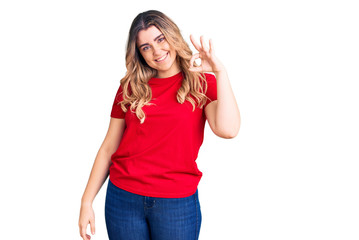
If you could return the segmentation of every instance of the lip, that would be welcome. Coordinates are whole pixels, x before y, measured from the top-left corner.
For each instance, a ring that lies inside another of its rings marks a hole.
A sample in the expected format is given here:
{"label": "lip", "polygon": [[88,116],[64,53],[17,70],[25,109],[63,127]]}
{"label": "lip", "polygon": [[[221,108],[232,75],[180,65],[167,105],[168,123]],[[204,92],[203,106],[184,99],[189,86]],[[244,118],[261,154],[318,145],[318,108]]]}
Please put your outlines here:
{"label": "lip", "polygon": [[[155,62],[160,63],[166,60],[169,54],[169,52],[167,52],[165,56],[167,56],[165,58],[160,61],[155,60]],[[163,57],[162,55],[160,58],[157,59],[159,59]]]}

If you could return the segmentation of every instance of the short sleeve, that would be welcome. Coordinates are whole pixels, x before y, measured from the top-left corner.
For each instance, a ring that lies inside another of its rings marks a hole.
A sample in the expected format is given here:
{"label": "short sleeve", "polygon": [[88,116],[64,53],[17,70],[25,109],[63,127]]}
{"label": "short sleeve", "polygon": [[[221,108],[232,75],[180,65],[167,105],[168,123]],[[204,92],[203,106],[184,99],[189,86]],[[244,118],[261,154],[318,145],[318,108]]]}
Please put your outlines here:
{"label": "short sleeve", "polygon": [[120,105],[116,103],[118,103],[122,101],[123,99],[123,94],[122,96],[123,90],[121,85],[120,85],[118,90],[115,96],[115,97],[112,108],[111,113],[111,117],[116,118],[125,118],[125,113],[122,109]]}
{"label": "short sleeve", "polygon": [[206,77],[207,85],[207,89],[206,96],[210,99],[207,99],[206,104],[205,102],[204,108],[211,102],[215,100],[217,100],[217,83],[216,78],[214,74],[206,73],[204,73],[205,77]]}

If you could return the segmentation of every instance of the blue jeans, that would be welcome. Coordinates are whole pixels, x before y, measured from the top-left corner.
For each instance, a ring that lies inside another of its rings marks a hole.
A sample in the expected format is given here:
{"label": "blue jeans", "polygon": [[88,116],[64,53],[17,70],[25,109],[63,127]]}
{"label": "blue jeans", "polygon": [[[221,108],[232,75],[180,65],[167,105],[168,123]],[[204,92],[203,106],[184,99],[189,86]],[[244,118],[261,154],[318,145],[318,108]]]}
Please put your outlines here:
{"label": "blue jeans", "polygon": [[109,178],[105,203],[105,216],[107,231],[110,240],[198,240],[202,218],[197,188],[196,193],[188,197],[180,198],[167,198],[149,197],[135,194],[119,188],[112,183]]}

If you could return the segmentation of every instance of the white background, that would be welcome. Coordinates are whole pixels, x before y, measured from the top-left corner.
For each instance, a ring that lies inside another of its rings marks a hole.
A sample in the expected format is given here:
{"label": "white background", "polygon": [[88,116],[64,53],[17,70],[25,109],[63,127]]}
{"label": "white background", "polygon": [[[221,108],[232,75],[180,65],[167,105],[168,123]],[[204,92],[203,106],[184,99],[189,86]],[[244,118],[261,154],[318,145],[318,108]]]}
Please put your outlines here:
{"label": "white background", "polygon": [[[225,64],[241,113],[241,130],[235,139],[222,139],[214,135],[207,124],[204,141],[197,162],[203,176],[199,185],[199,194],[203,220],[199,239],[278,240],[359,239],[359,232],[358,103],[359,58],[358,9],[354,1],[321,1],[317,0],[287,1],[182,1],[9,1],[0,2],[0,92],[1,120],[0,182],[1,186],[0,213],[0,239],[80,239],[78,221],[81,199],[97,152],[108,128],[111,106],[120,81],[125,72],[125,46],[131,22],[138,13],[152,9],[160,10],[174,20],[188,43],[191,32],[199,42],[200,34],[212,39],[218,58]],[[93,204],[96,218],[96,233],[93,239],[107,239],[104,210],[107,181],[98,194]]]}

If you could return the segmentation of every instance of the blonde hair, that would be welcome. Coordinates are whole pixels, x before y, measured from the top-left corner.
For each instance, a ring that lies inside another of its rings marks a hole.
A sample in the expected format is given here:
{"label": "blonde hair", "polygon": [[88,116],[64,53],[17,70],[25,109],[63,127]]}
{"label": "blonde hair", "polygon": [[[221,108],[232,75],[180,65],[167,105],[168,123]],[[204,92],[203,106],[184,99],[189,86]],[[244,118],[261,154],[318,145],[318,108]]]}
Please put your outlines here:
{"label": "blonde hair", "polygon": [[[201,109],[206,102],[207,96],[204,94],[207,90],[207,83],[203,73],[189,71],[190,61],[192,56],[192,52],[182,36],[178,27],[171,19],[161,12],[154,10],[151,10],[141,13],[136,16],[131,25],[127,42],[126,59],[126,64],[127,72],[120,82],[123,89],[119,94],[123,94],[123,100],[118,103],[123,111],[127,112],[126,106],[130,106],[130,111],[135,112],[142,125],[145,119],[145,114],[142,108],[145,105],[151,105],[152,92],[148,82],[151,78],[157,76],[157,70],[150,67],[143,58],[136,45],[137,34],[142,30],[146,30],[151,26],[157,27],[164,35],[169,45],[173,47],[177,54],[176,61],[178,61],[180,68],[184,74],[184,78],[181,86],[177,92],[177,101],[182,104],[187,100],[192,104],[194,112],[196,101]],[[194,62],[194,67],[199,66]]]}

